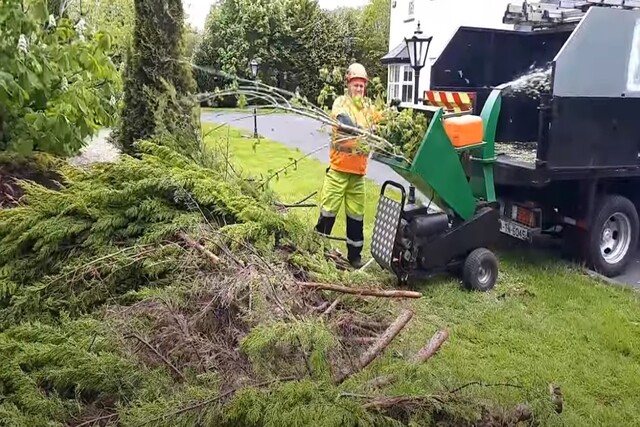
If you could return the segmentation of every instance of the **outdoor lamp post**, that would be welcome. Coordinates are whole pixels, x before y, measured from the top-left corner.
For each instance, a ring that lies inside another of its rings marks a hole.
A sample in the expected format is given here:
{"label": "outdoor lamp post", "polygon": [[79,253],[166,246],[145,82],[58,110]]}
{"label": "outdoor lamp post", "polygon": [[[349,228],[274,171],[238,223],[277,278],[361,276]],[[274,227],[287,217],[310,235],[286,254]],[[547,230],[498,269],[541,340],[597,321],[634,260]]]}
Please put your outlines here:
{"label": "outdoor lamp post", "polygon": [[[250,65],[252,76],[255,83],[257,77],[259,66],[259,64],[256,59],[252,59],[250,63]],[[254,138],[258,139],[257,126],[257,111],[255,105],[254,107]]]}
{"label": "outdoor lamp post", "polygon": [[411,67],[413,68],[415,76],[414,99],[414,103],[417,104],[419,95],[419,81],[421,69],[425,66],[428,50],[433,37],[422,37],[422,32],[420,28],[420,22],[418,22],[416,30],[411,38],[405,38],[405,41],[407,48]]}

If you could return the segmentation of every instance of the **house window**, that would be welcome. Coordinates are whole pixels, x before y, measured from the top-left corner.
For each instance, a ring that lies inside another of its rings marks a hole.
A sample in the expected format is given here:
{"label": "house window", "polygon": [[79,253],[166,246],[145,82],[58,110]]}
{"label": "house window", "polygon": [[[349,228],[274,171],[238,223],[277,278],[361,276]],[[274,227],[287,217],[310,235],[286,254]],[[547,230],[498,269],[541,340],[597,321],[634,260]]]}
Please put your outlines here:
{"label": "house window", "polygon": [[408,102],[413,103],[414,83],[413,73],[413,69],[408,66],[405,66],[403,71],[402,94],[402,102]]}
{"label": "house window", "polygon": [[415,0],[409,0],[408,7],[408,16],[409,18],[413,18],[414,16]]}
{"label": "house window", "polygon": [[392,100],[400,98],[400,90],[401,80],[400,82],[401,68],[403,68],[399,65],[389,65],[388,70],[388,91],[387,89],[388,97],[388,102]]}
{"label": "house window", "polygon": [[413,103],[414,87],[414,70],[408,65],[389,65],[388,71],[388,84],[387,89],[388,97],[387,101],[390,102],[391,100],[398,99],[402,102]]}

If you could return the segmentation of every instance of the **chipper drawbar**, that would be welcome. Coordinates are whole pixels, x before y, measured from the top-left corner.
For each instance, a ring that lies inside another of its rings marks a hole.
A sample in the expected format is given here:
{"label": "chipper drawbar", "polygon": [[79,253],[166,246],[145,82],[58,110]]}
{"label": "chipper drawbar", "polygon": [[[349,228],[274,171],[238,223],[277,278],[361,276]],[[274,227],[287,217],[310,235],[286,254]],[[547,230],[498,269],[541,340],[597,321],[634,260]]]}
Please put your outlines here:
{"label": "chipper drawbar", "polygon": [[[375,152],[371,159],[388,165],[442,210],[434,212],[427,207],[413,205],[413,187],[410,191],[408,205],[405,187],[393,181],[387,181],[383,184],[377,209],[371,246],[372,256],[380,266],[394,273],[403,285],[413,280],[448,271],[460,271],[465,288],[487,292],[494,287],[498,274],[498,258],[488,249],[500,235],[499,207],[496,201],[493,179],[493,163],[495,159],[495,133],[501,105],[500,89],[492,92],[479,116],[470,114],[465,115],[447,116],[442,108],[435,110],[422,143],[410,164],[401,157],[395,157]],[[481,170],[468,179],[463,166],[464,159],[469,156]],[[400,190],[400,202],[388,196],[386,191],[390,186]]]}

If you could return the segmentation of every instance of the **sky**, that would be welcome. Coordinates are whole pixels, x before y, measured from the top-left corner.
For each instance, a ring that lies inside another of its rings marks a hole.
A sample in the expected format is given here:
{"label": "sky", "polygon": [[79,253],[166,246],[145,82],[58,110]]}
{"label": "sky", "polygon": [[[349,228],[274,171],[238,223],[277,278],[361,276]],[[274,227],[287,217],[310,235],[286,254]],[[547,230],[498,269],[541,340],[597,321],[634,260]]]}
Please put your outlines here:
{"label": "sky", "polygon": [[[203,28],[205,20],[211,5],[215,0],[183,0],[185,11],[188,16],[188,22],[190,23],[199,29]],[[368,3],[368,0],[319,0],[319,3],[322,8],[333,9],[339,6],[352,7],[356,7],[364,5]]]}

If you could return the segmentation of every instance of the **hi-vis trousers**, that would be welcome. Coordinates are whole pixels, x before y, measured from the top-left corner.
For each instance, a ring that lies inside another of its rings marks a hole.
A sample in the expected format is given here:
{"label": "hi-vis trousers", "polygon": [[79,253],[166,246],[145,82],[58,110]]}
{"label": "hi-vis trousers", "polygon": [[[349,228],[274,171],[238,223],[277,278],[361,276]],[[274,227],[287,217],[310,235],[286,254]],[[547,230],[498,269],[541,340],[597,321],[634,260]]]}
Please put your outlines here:
{"label": "hi-vis trousers", "polygon": [[343,202],[345,206],[348,259],[351,261],[359,259],[364,245],[363,224],[365,205],[365,176],[328,169],[324,181],[321,198],[321,211],[316,228],[319,233],[330,235],[338,213]]}

